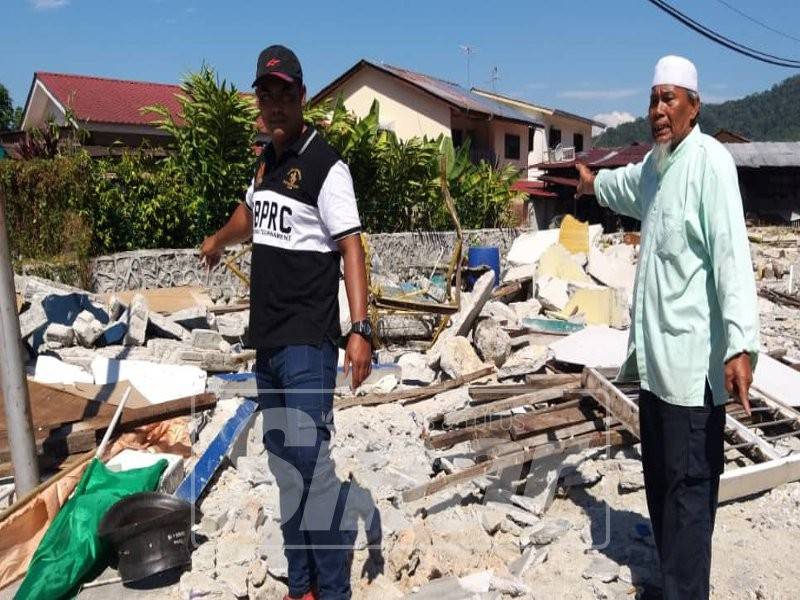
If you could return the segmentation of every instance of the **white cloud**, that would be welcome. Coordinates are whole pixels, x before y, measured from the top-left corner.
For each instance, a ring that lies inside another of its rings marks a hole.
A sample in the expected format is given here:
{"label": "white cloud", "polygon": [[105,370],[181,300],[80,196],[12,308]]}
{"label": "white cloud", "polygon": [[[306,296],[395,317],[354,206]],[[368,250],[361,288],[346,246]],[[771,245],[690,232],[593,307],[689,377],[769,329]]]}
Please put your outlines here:
{"label": "white cloud", "polygon": [[29,0],[30,4],[37,10],[43,10],[54,9],[59,8],[65,6],[69,3],[69,0]]}
{"label": "white cloud", "polygon": [[630,97],[638,94],[640,90],[629,88],[619,88],[621,89],[597,90],[570,90],[558,93],[559,97],[583,100],[612,100]]}
{"label": "white cloud", "polygon": [[[614,127],[623,123],[634,121],[636,117],[635,117],[630,113],[623,111],[613,111],[608,113],[600,113],[593,116],[592,119],[606,124],[607,127]],[[593,127],[593,135],[595,136],[600,134],[605,128]]]}

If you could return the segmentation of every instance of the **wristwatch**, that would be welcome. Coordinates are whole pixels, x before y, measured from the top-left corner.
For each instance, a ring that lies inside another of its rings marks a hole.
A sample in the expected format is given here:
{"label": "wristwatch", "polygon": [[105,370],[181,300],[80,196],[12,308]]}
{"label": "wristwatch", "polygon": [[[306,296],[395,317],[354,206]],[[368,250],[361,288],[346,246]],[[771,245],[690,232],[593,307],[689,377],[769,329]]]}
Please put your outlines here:
{"label": "wristwatch", "polygon": [[357,334],[361,336],[371,343],[372,341],[373,329],[371,323],[368,318],[363,320],[352,323],[351,332]]}

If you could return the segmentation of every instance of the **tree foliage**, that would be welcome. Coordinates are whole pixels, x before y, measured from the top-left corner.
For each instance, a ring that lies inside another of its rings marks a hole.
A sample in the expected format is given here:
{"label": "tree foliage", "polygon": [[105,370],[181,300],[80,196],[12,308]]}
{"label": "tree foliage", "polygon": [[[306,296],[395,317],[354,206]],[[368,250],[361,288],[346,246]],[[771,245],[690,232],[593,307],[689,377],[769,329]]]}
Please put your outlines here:
{"label": "tree foliage", "polygon": [[[716,104],[702,104],[699,120],[700,127],[705,133],[714,134],[720,129],[726,129],[740,134],[754,141],[800,141],[800,76],[793,76],[765,91],[750,95],[744,98]],[[626,145],[635,141],[642,142],[651,142],[650,126],[646,118],[642,117],[632,122],[608,129],[594,140],[595,146],[608,147]]]}
{"label": "tree foliage", "polygon": [[6,87],[0,83],[0,131],[5,131],[15,129],[16,125],[17,112],[14,108],[10,94]]}

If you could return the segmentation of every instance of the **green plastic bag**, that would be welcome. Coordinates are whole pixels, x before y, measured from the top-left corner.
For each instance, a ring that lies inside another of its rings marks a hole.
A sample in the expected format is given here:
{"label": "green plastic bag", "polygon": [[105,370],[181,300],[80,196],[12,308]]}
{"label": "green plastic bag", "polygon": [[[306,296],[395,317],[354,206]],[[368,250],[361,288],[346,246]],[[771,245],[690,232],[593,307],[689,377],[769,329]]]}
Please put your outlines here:
{"label": "green plastic bag", "polygon": [[124,497],[141,492],[154,491],[168,463],[163,459],[149,467],[116,472],[109,470],[99,459],[92,459],[71,497],[58,513],[42,539],[32,558],[25,578],[15,596],[15,600],[53,600],[75,597],[82,583],[93,580],[108,566],[109,548],[97,535],[100,521],[110,507]]}

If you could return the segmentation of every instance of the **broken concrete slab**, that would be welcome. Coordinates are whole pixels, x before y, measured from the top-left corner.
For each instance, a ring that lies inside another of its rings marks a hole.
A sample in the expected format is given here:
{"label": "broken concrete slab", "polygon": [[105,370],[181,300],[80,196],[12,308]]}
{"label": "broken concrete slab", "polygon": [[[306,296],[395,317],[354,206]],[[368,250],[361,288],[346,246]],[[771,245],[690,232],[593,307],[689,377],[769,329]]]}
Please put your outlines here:
{"label": "broken concrete slab", "polygon": [[642,473],[632,470],[621,470],[618,483],[618,490],[620,494],[624,494],[633,493],[644,489],[644,481]]}
{"label": "broken concrete slab", "polygon": [[48,317],[42,304],[44,296],[35,296],[31,301],[29,308],[19,315],[20,331],[22,340],[27,338],[37,330],[46,326],[48,322]]}
{"label": "broken concrete slab", "polygon": [[547,276],[537,278],[536,285],[536,298],[544,309],[560,311],[568,304],[569,300],[568,289],[569,285],[567,281],[558,278]]}
{"label": "broken concrete slab", "polygon": [[498,381],[512,378],[521,377],[538,371],[543,368],[546,363],[553,358],[553,352],[544,346],[530,344],[512,353],[497,374]]}
{"label": "broken concrete slab", "polygon": [[537,269],[537,265],[533,262],[532,264],[512,266],[508,269],[502,279],[502,283],[506,283],[519,282],[523,283],[528,282],[532,282],[536,275]]}
{"label": "broken concrete slab", "polygon": [[446,339],[440,346],[440,359],[441,369],[449,376],[454,379],[462,375],[476,371],[485,366],[476,353],[468,339],[462,336],[457,336]]}
{"label": "broken concrete slab", "polygon": [[429,385],[436,379],[436,373],[427,366],[427,358],[424,354],[415,352],[411,352],[401,355],[397,361],[401,369],[401,382],[408,385]]}
{"label": "broken concrete slab", "polygon": [[550,544],[566,534],[571,528],[570,522],[565,519],[545,519],[523,531],[523,535],[520,538],[520,545],[524,548],[532,544],[539,546]]}
{"label": "broken concrete slab", "polygon": [[535,298],[532,298],[525,301],[519,302],[513,302],[508,305],[514,312],[519,322],[526,318],[532,318],[537,316],[540,314],[542,307],[541,303]]}
{"label": "broken concrete slab", "polygon": [[191,334],[183,327],[156,312],[150,312],[147,332],[148,337],[154,337],[178,340],[188,340]]}
{"label": "broken concrete slab", "polygon": [[563,362],[597,368],[617,368],[622,365],[627,355],[628,341],[628,332],[599,325],[590,325],[579,331],[562,338],[550,345],[556,360]]}
{"label": "broken concrete slab", "polygon": [[512,266],[536,264],[540,257],[549,247],[558,242],[560,232],[556,229],[551,229],[525,233],[517,237],[512,244],[507,255],[507,260]]}
{"label": "broken concrete slab", "polygon": [[473,333],[476,348],[480,357],[486,362],[492,362],[498,367],[502,367],[507,360],[511,352],[511,339],[498,322],[493,319],[489,318],[487,319],[481,319],[475,327]]}
{"label": "broken concrete slab", "polygon": [[516,311],[508,305],[502,302],[489,300],[483,307],[479,315],[479,320],[489,318],[495,320],[501,325],[514,329],[520,326]]}
{"label": "broken concrete slab", "polygon": [[380,316],[377,322],[376,331],[379,338],[383,340],[399,342],[407,340],[428,340],[432,339],[436,326],[435,319],[430,315],[402,314],[388,314]]}
{"label": "broken concrete slab", "polygon": [[85,310],[78,314],[73,323],[72,327],[76,341],[82,346],[87,348],[91,348],[104,332],[105,326],[90,312]]}
{"label": "broken concrete slab", "polygon": [[624,290],[624,296],[628,304],[631,305],[636,272],[635,249],[632,245],[624,244],[619,244],[606,249],[605,251],[596,246],[590,247],[587,270],[589,274],[600,282],[610,287]]}
{"label": "broken concrete slab", "polygon": [[250,310],[240,312],[220,315],[216,318],[216,325],[217,329],[224,339],[230,343],[243,342],[247,339],[249,328],[249,316]]}
{"label": "broken concrete slab", "polygon": [[199,350],[211,350],[229,352],[231,347],[229,343],[223,339],[222,335],[218,331],[207,329],[200,329],[198,328],[191,331],[191,343],[193,348]]}
{"label": "broken concrete slab", "polygon": [[145,297],[140,294],[135,294],[132,300],[130,306],[123,317],[127,325],[127,330],[123,339],[123,344],[127,346],[144,346],[146,339],[146,333],[149,321],[150,311]]}

